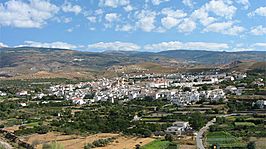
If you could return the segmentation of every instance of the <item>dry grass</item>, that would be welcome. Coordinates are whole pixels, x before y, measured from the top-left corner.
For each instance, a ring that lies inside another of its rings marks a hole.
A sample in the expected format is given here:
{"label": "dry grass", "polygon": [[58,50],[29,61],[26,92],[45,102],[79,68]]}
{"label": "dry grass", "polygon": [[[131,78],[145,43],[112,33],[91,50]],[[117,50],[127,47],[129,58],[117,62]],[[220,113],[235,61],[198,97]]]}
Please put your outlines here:
{"label": "dry grass", "polygon": [[66,78],[70,79],[77,78],[84,78],[91,79],[93,78],[92,73],[83,71],[67,71],[69,72],[64,71],[50,72],[44,71],[41,71],[31,74],[26,75],[18,76],[18,78],[24,78],[22,79],[27,78]]}
{"label": "dry grass", "polygon": [[39,135],[41,134],[35,134],[24,138],[25,141],[31,144],[37,142],[37,149],[42,149],[42,144],[49,143],[55,141],[58,143],[63,145],[65,149],[83,149],[85,144],[90,143],[91,143],[96,140],[106,138],[114,137],[118,137],[114,142],[110,144],[105,147],[100,148],[103,149],[113,149],[122,148],[120,149],[126,148],[130,149],[134,148],[136,144],[140,144],[143,145],[149,143],[155,139],[150,138],[146,138],[128,137],[122,136],[118,134],[106,133],[97,134],[84,137],[76,135],[63,135],[59,133],[55,132],[48,132],[50,133]]}
{"label": "dry grass", "polygon": [[195,137],[193,136],[185,136],[177,140],[177,144],[184,145],[190,145],[194,146],[196,142],[195,141]]}
{"label": "dry grass", "polygon": [[132,149],[134,148],[136,144],[140,144],[142,146],[151,142],[155,139],[151,138],[144,138],[132,137],[128,137],[120,136],[118,139],[109,145],[105,146],[107,147],[98,148],[101,149]]}
{"label": "dry grass", "polygon": [[181,145],[180,144],[179,149],[196,149],[196,146],[194,145]]}
{"label": "dry grass", "polygon": [[19,126],[16,125],[11,127],[6,127],[2,129],[5,130],[9,132],[13,133],[17,130],[19,130]]}

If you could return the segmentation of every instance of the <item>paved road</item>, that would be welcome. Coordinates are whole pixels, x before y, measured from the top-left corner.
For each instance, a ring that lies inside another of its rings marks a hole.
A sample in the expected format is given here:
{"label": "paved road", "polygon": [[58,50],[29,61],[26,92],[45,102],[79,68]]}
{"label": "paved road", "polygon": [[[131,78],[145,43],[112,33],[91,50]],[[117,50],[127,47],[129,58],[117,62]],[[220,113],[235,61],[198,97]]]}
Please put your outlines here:
{"label": "paved road", "polygon": [[209,127],[215,123],[216,119],[215,117],[214,119],[213,119],[207,123],[204,127],[201,128],[197,134],[196,139],[197,149],[205,149],[204,145],[203,144],[203,134],[207,131]]}
{"label": "paved road", "polygon": [[[197,134],[196,139],[196,141],[197,149],[205,149],[204,145],[203,144],[203,134],[208,130],[211,125],[212,125],[216,122],[216,118],[213,118],[212,120],[208,122],[205,126],[201,128]],[[251,114],[254,112],[250,112],[246,113],[235,113],[223,115],[217,116],[220,117],[226,117],[231,116],[244,115]]]}
{"label": "paved road", "polygon": [[9,144],[0,140],[0,146],[4,148],[5,149],[13,149],[13,147]]}

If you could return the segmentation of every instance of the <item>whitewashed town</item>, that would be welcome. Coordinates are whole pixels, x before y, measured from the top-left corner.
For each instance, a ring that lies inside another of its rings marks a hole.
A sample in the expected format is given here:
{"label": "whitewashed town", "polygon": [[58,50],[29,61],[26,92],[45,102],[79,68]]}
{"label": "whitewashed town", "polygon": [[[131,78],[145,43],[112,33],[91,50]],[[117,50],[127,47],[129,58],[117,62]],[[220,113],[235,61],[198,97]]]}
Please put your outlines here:
{"label": "whitewashed town", "polygon": [[[226,101],[226,94],[230,93],[231,94],[241,95],[242,91],[248,84],[242,83],[240,87],[232,86],[228,86],[222,90],[218,84],[223,81],[238,81],[243,79],[248,76],[245,74],[236,73],[226,74],[226,73],[207,75],[199,74],[195,75],[189,74],[181,74],[154,74],[132,75],[127,75],[110,79],[104,78],[95,81],[87,82],[82,82],[75,84],[56,85],[52,86],[43,93],[33,93],[33,99],[40,99],[46,96],[50,96],[54,95],[62,98],[66,100],[70,100],[79,105],[97,102],[124,102],[149,96],[155,99],[166,99],[173,104],[180,106],[184,106],[193,104],[202,100],[214,102],[222,101]],[[27,96],[31,95],[31,91],[21,91],[16,94],[18,96]],[[263,79],[258,79],[251,83],[264,87]],[[202,89],[202,85],[210,85],[213,87]],[[7,94],[0,91],[0,96],[4,96]]]}

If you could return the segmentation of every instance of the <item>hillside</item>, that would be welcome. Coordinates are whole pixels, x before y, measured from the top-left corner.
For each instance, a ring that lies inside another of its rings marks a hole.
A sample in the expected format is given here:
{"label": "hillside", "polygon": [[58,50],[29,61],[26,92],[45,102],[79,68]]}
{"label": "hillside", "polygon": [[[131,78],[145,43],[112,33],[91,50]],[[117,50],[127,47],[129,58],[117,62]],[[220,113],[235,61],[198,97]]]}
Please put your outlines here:
{"label": "hillside", "polygon": [[247,60],[262,61],[266,61],[266,51],[254,51],[246,52],[248,51],[242,52],[223,52],[213,51],[193,50],[173,50],[171,51],[164,51],[157,53],[158,55],[163,56],[164,56],[180,60],[192,61],[197,63],[210,64],[225,64],[230,63],[234,61],[241,60]]}
{"label": "hillside", "polygon": [[[78,77],[86,77],[91,78],[97,73],[105,70],[113,66],[123,66],[145,62],[151,62],[169,65],[169,59],[161,56],[144,56],[134,55],[131,53],[127,55],[120,53],[110,53],[106,52],[100,53],[84,52],[72,50],[43,48],[24,47],[22,48],[0,48],[0,77],[13,77],[15,76],[19,78],[25,76],[28,78],[37,77],[68,77],[72,78],[74,73]],[[174,64],[179,64],[174,59]]]}
{"label": "hillside", "polygon": [[[101,72],[100,74],[113,74],[113,72],[121,73],[124,72],[139,72],[143,71],[148,72],[165,72],[197,68],[216,67],[233,62],[247,60],[252,60],[255,62],[259,61],[260,62],[265,61],[266,52],[217,52],[193,50],[181,50],[165,51],[156,53],[152,52],[122,51],[108,51],[100,53],[61,49],[42,48],[26,47],[19,48],[0,48],[0,77],[25,78],[59,77],[76,78],[82,77],[83,78],[93,78]],[[247,68],[247,64],[242,66],[238,66],[240,71],[243,68]],[[232,65],[231,64],[230,68],[237,67]],[[248,65],[249,68],[252,65]]]}

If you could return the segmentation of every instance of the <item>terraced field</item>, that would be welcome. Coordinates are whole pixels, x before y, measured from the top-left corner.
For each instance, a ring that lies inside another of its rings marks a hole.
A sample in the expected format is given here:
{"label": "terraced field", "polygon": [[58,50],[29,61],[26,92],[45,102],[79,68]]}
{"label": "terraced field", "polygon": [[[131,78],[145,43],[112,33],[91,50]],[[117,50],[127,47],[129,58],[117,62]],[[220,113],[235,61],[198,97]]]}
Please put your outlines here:
{"label": "terraced field", "polygon": [[142,149],[177,149],[178,147],[177,145],[170,142],[169,141],[155,140],[148,144],[143,146],[143,147],[140,148]]}
{"label": "terraced field", "polygon": [[208,145],[217,144],[221,147],[228,148],[242,148],[246,147],[246,143],[245,143],[241,141],[241,138],[237,138],[235,137],[231,134],[227,132],[221,131],[219,132],[208,132],[207,137],[207,139]]}

